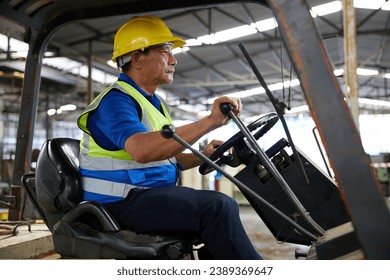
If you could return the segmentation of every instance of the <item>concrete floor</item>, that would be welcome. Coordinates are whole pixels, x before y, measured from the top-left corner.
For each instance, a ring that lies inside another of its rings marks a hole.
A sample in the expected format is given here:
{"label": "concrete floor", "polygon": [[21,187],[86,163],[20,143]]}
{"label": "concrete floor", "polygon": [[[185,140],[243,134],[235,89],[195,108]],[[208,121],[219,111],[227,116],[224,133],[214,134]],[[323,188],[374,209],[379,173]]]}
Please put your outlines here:
{"label": "concrete floor", "polygon": [[[4,224],[4,222],[0,222],[1,227],[0,234],[0,259],[24,259],[41,258],[47,255],[53,254],[54,250],[51,233],[48,229],[45,224],[40,221],[36,223],[29,225]],[[13,232],[10,230],[14,229]]]}
{"label": "concrete floor", "polygon": [[301,245],[297,244],[287,243],[281,243],[278,241],[276,239],[268,229],[254,210],[249,206],[241,206],[240,211],[240,215],[244,226],[247,232],[250,239],[257,250],[262,256],[266,260],[295,260],[295,250],[302,252],[307,252],[308,246]]}

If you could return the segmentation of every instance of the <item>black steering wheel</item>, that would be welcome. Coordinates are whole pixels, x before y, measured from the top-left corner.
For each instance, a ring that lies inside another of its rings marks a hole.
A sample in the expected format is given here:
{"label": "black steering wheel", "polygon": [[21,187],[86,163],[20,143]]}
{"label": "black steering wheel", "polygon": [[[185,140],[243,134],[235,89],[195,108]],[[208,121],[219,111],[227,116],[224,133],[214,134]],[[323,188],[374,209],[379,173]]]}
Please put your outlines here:
{"label": "black steering wheel", "polygon": [[[226,156],[224,153],[231,148],[235,146],[242,141],[243,143],[244,135],[241,131],[234,135],[215,150],[209,157],[210,161],[211,160],[219,166],[226,164],[234,167],[238,166],[241,162],[237,159],[235,155],[231,154]],[[257,140],[270,130],[276,123],[279,119],[276,113],[272,112],[264,115],[248,125],[247,127],[250,132],[257,130],[252,136]],[[209,173],[215,169],[207,163],[203,162],[199,167],[199,173],[205,175]]]}

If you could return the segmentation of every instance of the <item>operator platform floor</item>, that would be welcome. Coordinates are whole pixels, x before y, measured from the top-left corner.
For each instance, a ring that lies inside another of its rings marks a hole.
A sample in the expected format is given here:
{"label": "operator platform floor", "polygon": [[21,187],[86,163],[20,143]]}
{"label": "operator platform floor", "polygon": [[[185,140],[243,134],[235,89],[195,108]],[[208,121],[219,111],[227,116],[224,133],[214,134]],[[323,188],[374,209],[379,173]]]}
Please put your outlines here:
{"label": "operator platform floor", "polygon": [[[40,221],[29,226],[23,225],[17,227],[15,235],[3,229],[4,225],[0,220],[0,259],[60,259],[59,255],[55,253],[51,234],[47,227]],[[277,241],[256,213],[250,206],[242,205],[240,208],[240,215],[244,226],[252,243],[265,260],[297,260],[295,257],[295,251],[305,252],[309,249],[307,246],[289,243],[281,243]],[[386,202],[390,209],[390,198],[386,198]],[[6,227],[12,228],[11,225]]]}

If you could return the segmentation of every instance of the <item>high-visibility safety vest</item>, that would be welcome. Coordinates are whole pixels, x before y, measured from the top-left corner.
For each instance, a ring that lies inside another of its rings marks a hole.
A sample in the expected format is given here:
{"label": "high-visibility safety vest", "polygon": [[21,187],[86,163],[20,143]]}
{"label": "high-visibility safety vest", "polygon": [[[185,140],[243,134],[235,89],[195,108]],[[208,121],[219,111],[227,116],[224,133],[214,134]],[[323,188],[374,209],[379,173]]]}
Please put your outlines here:
{"label": "high-visibility safety vest", "polygon": [[141,117],[141,121],[145,126],[148,131],[159,131],[165,125],[172,124],[167,105],[159,97],[164,115],[157,109],[139,92],[133,87],[125,82],[117,81],[96,97],[78,118],[77,123],[80,129],[83,130],[83,136],[80,143],[80,171],[84,192],[84,200],[94,200],[104,204],[110,203],[124,199],[132,188],[149,188],[168,187],[175,186],[178,175],[175,158],[147,163],[137,163],[125,150],[107,150],[99,146],[90,135],[91,134],[87,127],[87,120],[90,113],[97,109],[104,96],[113,88],[117,89],[131,96],[140,105],[142,112]]}

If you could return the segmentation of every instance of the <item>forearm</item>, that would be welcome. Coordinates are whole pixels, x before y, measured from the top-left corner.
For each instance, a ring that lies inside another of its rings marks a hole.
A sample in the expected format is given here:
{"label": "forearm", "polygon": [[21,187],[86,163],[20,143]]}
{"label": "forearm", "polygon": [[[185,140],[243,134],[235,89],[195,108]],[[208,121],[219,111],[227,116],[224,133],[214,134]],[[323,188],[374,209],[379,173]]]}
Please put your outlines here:
{"label": "forearm", "polygon": [[[183,152],[186,149],[182,145],[173,139],[167,139],[163,138],[160,132],[156,131],[157,132],[138,133],[128,138],[125,143],[125,150],[137,161],[143,163],[165,159],[176,156]],[[188,143],[192,145],[203,136],[213,130],[228,123],[231,119],[220,110],[220,105],[225,102],[232,104],[234,113],[239,116],[241,107],[239,99],[233,99],[226,97],[220,97],[215,100],[210,115],[193,123],[176,128],[176,134]]]}
{"label": "forearm", "polygon": [[176,156],[177,161],[178,161],[183,168],[185,170],[193,168],[200,165],[203,162],[199,157],[192,153],[181,153]]}
{"label": "forearm", "polygon": [[[168,139],[163,138],[160,132],[151,132],[149,133],[138,133],[130,137],[127,140],[125,144],[125,150],[137,161],[143,163],[165,159],[172,157],[176,157],[186,149],[182,145],[172,138]],[[203,136],[218,126],[209,118],[207,117],[190,124],[175,128],[175,133],[191,145],[198,141]],[[189,165],[196,164],[195,154],[193,158],[194,163]]]}

